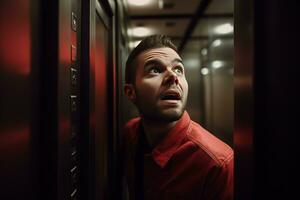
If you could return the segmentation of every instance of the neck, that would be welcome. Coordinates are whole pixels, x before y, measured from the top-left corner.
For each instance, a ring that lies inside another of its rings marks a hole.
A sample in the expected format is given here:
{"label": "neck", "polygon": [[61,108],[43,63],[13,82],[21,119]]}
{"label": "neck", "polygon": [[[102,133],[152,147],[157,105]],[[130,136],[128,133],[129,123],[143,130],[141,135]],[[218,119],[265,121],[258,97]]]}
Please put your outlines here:
{"label": "neck", "polygon": [[174,121],[169,123],[165,123],[143,119],[142,121],[145,134],[148,142],[151,147],[155,147],[164,137],[172,127],[174,127],[177,122],[178,121]]}

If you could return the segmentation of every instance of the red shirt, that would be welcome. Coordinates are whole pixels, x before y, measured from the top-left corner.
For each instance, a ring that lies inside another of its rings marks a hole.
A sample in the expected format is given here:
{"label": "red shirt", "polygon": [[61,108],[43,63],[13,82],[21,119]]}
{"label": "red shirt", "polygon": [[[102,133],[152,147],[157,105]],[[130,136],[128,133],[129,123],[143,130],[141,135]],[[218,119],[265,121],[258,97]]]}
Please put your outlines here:
{"label": "red shirt", "polygon": [[214,136],[198,124],[192,121],[186,111],[183,116],[160,143],[152,150],[148,154],[144,137],[140,118],[133,119],[126,124],[125,128],[124,143],[125,175],[128,186],[130,199],[142,199],[157,200],[161,199],[172,200],[182,199],[183,200],[195,199],[208,200],[229,200],[233,199],[233,150],[226,144]]}

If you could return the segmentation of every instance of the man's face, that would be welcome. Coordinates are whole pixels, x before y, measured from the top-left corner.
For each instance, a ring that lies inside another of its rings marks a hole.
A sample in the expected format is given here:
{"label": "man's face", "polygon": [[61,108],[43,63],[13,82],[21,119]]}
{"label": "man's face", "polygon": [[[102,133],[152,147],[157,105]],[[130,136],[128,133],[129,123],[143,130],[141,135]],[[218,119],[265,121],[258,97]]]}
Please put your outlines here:
{"label": "man's face", "polygon": [[184,67],[180,57],[173,49],[165,47],[160,48],[150,49],[141,53],[136,59],[137,66],[135,83],[134,88],[136,97],[134,101],[139,110],[142,117],[149,120],[168,122],[176,121],[181,117],[185,109],[187,100],[188,90],[188,85],[185,76]]}

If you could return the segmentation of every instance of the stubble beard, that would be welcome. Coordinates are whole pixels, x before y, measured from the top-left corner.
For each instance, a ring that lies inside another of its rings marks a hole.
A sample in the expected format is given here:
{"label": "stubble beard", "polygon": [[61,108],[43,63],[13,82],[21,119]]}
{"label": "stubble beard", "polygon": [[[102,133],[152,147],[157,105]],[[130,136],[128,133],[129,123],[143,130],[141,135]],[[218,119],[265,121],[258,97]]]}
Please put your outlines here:
{"label": "stubble beard", "polygon": [[179,120],[182,116],[185,110],[186,106],[186,101],[185,99],[182,103],[182,107],[180,109],[176,108],[171,108],[165,109],[150,103],[148,103],[140,99],[142,98],[138,97],[138,101],[136,102],[136,106],[138,109],[141,117],[148,120],[160,122],[164,123],[168,123],[173,122]]}

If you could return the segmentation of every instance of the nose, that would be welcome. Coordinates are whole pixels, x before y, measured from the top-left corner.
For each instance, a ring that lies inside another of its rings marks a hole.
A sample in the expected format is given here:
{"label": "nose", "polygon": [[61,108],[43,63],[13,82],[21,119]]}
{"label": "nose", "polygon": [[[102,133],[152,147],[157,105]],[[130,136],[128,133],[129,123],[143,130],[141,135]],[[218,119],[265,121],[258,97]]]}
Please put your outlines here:
{"label": "nose", "polygon": [[164,83],[167,85],[173,85],[175,83],[177,86],[179,83],[179,81],[177,76],[176,73],[171,70],[167,70],[167,75],[165,76]]}

